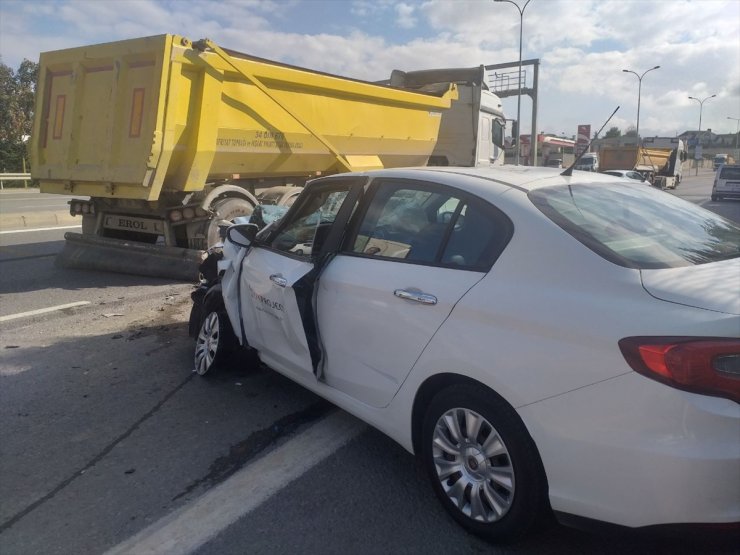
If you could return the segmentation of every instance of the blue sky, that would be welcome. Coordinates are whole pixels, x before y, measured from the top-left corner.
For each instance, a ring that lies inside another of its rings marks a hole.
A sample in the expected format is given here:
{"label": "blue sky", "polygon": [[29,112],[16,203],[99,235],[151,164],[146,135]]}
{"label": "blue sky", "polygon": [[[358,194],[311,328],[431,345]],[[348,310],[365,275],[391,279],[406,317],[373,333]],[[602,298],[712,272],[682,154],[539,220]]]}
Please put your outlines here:
{"label": "blue sky", "polygon": [[[0,54],[4,63],[14,68],[25,58],[36,60],[42,51],[165,33],[181,34],[195,40],[208,37],[225,47],[301,66],[367,80],[387,79],[393,69],[411,70],[439,67],[464,67],[517,61],[520,15],[513,5],[485,0],[25,0],[1,0],[0,5]],[[596,130],[617,105],[622,106],[610,124],[625,130],[636,123],[638,79],[621,71],[628,68],[639,73],[657,64],[662,67],[646,76],[642,85],[640,125],[641,135],[671,135],[698,127],[699,104],[687,98],[718,95],[703,105],[702,127],[718,132],[735,132],[736,122],[726,118],[740,116],[740,0],[531,0],[524,13],[523,58],[541,59],[538,130],[571,136],[579,123],[590,123]],[[522,123],[525,130],[530,128],[531,101],[522,99]],[[516,116],[516,98],[503,101],[508,118]]]}

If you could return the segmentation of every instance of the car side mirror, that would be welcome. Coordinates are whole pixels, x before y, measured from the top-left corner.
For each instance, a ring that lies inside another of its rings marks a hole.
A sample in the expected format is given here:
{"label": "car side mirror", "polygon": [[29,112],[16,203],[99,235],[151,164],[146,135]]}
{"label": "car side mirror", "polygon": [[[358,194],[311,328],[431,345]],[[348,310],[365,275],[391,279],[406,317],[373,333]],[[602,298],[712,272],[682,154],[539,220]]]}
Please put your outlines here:
{"label": "car side mirror", "polygon": [[236,224],[228,228],[226,236],[227,240],[241,247],[249,247],[254,240],[260,228],[254,224],[248,223],[246,224]]}

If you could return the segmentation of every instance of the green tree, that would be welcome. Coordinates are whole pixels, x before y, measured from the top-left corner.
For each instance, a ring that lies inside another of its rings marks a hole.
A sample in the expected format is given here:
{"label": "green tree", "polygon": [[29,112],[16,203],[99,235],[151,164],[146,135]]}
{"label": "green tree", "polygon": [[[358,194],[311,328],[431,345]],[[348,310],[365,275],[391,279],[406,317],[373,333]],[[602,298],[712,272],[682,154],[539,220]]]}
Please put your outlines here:
{"label": "green tree", "polygon": [[635,127],[630,127],[624,134],[625,137],[637,137],[637,131]]}
{"label": "green tree", "polygon": [[622,135],[621,131],[618,127],[614,126],[609,129],[604,136],[606,138],[612,138],[619,137]]}
{"label": "green tree", "polygon": [[12,68],[2,63],[0,58],[0,171],[9,172],[19,172],[23,170],[24,162],[28,159],[26,144],[32,130],[35,91],[38,74],[38,64],[25,58],[15,73]]}

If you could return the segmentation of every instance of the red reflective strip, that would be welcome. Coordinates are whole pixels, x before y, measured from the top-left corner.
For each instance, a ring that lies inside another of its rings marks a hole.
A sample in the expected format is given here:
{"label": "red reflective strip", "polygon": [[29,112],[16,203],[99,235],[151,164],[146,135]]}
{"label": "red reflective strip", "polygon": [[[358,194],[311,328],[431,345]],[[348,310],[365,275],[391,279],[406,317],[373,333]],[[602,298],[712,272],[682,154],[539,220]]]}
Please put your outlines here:
{"label": "red reflective strip", "polygon": [[56,98],[53,132],[52,139],[61,139],[63,130],[66,99],[66,95],[58,95]]}
{"label": "red reflective strip", "polygon": [[138,68],[146,67],[150,67],[155,65],[155,61],[142,61],[140,62],[134,62],[130,64],[129,63],[129,68],[135,69]]}
{"label": "red reflective strip", "polygon": [[138,88],[133,90],[133,94],[130,121],[129,138],[137,138],[140,136],[141,132],[143,118],[144,100],[145,88]]}
{"label": "red reflective strip", "polygon": [[86,73],[94,73],[106,71],[111,71],[115,68],[114,67],[113,65],[109,65],[105,66],[91,67],[85,69]]}

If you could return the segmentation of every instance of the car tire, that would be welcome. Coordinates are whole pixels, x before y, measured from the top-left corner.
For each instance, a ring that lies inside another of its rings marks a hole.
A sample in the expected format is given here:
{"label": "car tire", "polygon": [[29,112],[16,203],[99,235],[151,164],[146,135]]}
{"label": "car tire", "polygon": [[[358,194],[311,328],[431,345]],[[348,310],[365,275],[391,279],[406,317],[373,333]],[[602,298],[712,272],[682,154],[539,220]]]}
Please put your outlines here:
{"label": "car tire", "polygon": [[211,302],[206,305],[202,311],[203,315],[196,339],[194,355],[194,368],[196,373],[202,376],[208,375],[222,366],[229,360],[237,346],[238,342],[223,304]]}
{"label": "car tire", "polygon": [[719,200],[719,197],[716,195],[711,195],[711,201],[714,201],[715,202]]}
{"label": "car tire", "polygon": [[538,451],[524,424],[511,406],[494,393],[480,386],[461,384],[447,388],[436,395],[427,409],[422,428],[421,457],[436,494],[445,508],[458,523],[471,532],[493,542],[504,543],[517,540],[544,522],[551,514],[547,493],[547,481]]}

